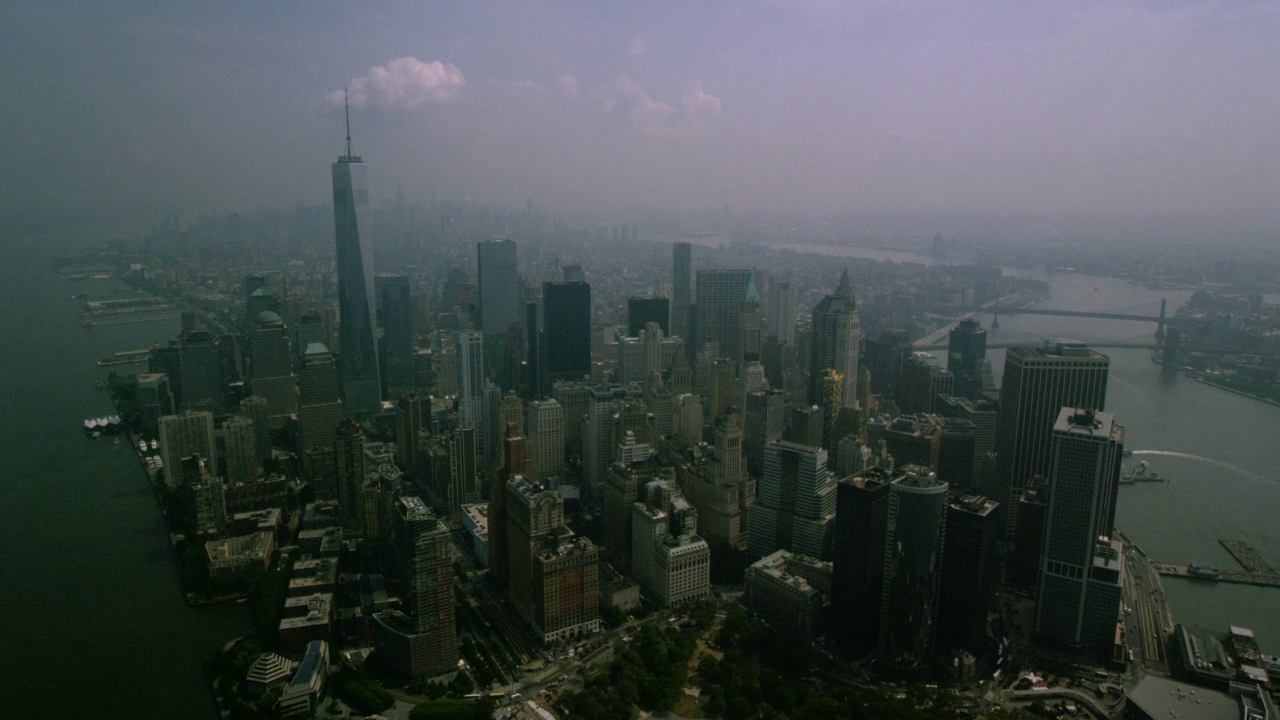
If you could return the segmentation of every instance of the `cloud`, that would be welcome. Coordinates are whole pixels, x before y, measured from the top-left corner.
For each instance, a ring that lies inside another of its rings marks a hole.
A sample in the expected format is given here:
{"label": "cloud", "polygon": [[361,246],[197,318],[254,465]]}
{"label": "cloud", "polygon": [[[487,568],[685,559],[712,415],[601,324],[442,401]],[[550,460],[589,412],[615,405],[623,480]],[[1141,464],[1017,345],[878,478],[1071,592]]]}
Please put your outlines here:
{"label": "cloud", "polygon": [[720,117],[722,111],[720,98],[705,92],[700,81],[695,82],[690,90],[682,99],[680,109],[665,101],[651,97],[642,87],[631,78],[624,75],[605,87],[605,99],[601,105],[602,111],[610,115],[627,118],[633,126],[643,134],[651,136],[667,136],[678,135],[705,128],[706,122]]}
{"label": "cloud", "polygon": [[[372,67],[365,75],[352,79],[347,87],[350,105],[356,109],[371,105],[381,111],[416,108],[424,104],[449,102],[466,83],[465,77],[455,65],[438,61],[425,63],[410,55],[389,61],[386,65]],[[325,97],[332,106],[341,107],[344,101],[344,92],[336,89]]]}
{"label": "cloud", "polygon": [[647,44],[641,37],[637,36],[630,41],[629,48],[629,53],[633,59],[638,59],[647,49]]}
{"label": "cloud", "polygon": [[580,92],[577,78],[569,74],[563,74],[557,77],[557,87],[564,96],[570,98],[577,98]]}
{"label": "cloud", "polygon": [[629,77],[620,75],[614,83],[606,87],[607,98],[602,105],[602,109],[609,114],[627,117],[638,130],[647,134],[652,134],[670,125],[673,118],[677,113],[676,109],[666,102],[652,99],[645,90]]}
{"label": "cloud", "polygon": [[683,97],[682,102],[685,109],[687,120],[691,123],[700,125],[705,120],[719,118],[722,111],[720,98],[706,93],[703,89],[701,81],[696,81],[690,91]]}

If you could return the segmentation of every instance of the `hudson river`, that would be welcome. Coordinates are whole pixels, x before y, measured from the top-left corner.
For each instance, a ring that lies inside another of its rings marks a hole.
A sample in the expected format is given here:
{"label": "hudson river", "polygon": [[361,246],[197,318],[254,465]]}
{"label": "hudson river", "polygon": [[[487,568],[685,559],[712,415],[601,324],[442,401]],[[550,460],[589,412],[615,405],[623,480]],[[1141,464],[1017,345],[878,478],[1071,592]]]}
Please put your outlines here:
{"label": "hudson river", "polygon": [[94,389],[93,380],[112,368],[125,373],[145,370],[145,364],[97,369],[95,360],[121,350],[145,348],[177,335],[178,320],[81,328],[78,294],[98,295],[124,287],[115,281],[70,282],[52,273],[50,259],[74,249],[4,239],[0,255],[0,353],[5,381],[0,397],[0,681],[3,716],[109,718],[216,717],[202,670],[202,659],[227,640],[248,630],[247,605],[231,604],[192,609],[185,604],[159,508],[134,449],[124,437],[116,447],[110,438],[85,439],[82,419],[112,414],[107,392]]}

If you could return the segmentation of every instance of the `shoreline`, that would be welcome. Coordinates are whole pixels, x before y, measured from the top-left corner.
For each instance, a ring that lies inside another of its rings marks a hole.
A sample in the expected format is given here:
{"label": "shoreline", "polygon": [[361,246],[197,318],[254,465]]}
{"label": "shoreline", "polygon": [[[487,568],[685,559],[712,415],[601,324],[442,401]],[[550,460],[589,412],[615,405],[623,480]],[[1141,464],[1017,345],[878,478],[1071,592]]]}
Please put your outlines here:
{"label": "shoreline", "polygon": [[1191,376],[1191,379],[1204,385],[1224,390],[1231,393],[1265,403],[1273,406],[1280,407],[1280,402],[1269,398],[1263,397],[1227,386],[1209,381],[1201,377]]}

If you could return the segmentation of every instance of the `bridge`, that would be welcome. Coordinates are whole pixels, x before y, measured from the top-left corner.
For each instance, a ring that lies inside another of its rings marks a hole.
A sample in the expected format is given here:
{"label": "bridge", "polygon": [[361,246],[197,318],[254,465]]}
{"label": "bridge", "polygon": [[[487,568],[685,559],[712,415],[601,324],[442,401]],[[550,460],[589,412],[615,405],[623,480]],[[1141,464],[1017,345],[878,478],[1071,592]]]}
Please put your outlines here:
{"label": "bridge", "polygon": [[[1028,315],[1090,318],[1121,321],[1150,322],[1157,324],[1154,347],[1162,346],[1165,338],[1166,314],[1167,300],[1162,298],[1159,316],[1135,314],[1034,308],[1028,307],[1001,307],[998,300],[992,306],[969,312],[914,343],[915,349],[938,349],[946,346],[940,342],[960,320],[972,318],[990,312],[993,316],[991,328],[999,328],[999,315]],[[1144,344],[1135,347],[1153,347]],[[990,344],[989,348],[999,347]],[[1116,347],[1129,347],[1125,345]]]}
{"label": "bridge", "polygon": [[1164,320],[1163,316],[1154,316],[1117,313],[1028,308],[1000,308],[992,314],[1015,315],[1034,315],[1091,318],[1113,320],[1143,322],[1162,323]]}

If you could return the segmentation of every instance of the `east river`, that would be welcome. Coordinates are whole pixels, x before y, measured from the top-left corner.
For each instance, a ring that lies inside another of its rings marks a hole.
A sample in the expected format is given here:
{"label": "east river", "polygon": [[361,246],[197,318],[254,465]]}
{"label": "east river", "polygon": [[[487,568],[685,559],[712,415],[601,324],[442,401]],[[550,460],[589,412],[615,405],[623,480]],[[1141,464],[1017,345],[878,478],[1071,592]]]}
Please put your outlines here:
{"label": "east river", "polygon": [[[0,402],[0,678],[6,715],[46,714],[57,717],[210,717],[214,716],[200,663],[221,644],[249,629],[246,607],[237,603],[192,609],[184,602],[159,509],[133,449],[105,438],[85,439],[81,420],[111,413],[106,393],[93,388],[93,380],[107,373],[93,362],[118,350],[139,349],[172,338],[178,331],[177,320],[81,328],[76,293],[98,295],[123,287],[114,281],[69,282],[51,273],[51,259],[74,248],[8,241],[0,244],[0,356],[6,373]],[[1126,446],[1169,481],[1121,486],[1117,523],[1155,561],[1210,561],[1225,569],[1236,566],[1217,539],[1243,538],[1273,565],[1280,566],[1280,473],[1276,445],[1280,408],[1162,371],[1146,350],[1104,348],[1105,343],[1136,343],[1151,338],[1152,324],[1035,316],[1010,316],[991,332],[990,343],[1029,342],[1064,336],[1092,342],[1112,358],[1107,407],[1126,428]],[[1254,628],[1265,652],[1280,650],[1280,590],[1167,578],[1165,584],[1176,620],[1221,629],[1233,623]],[[1156,315],[1161,297],[1169,298],[1170,314],[1190,293],[1155,291],[1121,280],[1069,274],[1041,276],[1054,288],[1041,307]],[[875,256],[874,252],[825,248],[824,252]],[[990,352],[999,379],[1004,352]],[[127,373],[143,368],[139,365],[116,368]]]}

